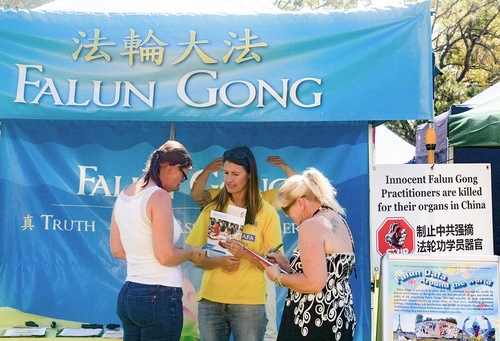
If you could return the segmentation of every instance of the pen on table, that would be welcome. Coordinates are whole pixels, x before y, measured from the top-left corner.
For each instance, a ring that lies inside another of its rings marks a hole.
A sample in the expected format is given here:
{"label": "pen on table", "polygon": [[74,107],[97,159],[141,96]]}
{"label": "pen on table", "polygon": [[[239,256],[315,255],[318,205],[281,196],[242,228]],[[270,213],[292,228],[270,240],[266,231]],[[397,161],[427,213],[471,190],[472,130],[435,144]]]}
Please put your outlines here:
{"label": "pen on table", "polygon": [[281,244],[280,244],[274,248],[269,252],[268,253],[267,255],[266,253],[266,258],[270,252],[271,253],[275,252],[284,245],[283,244],[282,242]]}

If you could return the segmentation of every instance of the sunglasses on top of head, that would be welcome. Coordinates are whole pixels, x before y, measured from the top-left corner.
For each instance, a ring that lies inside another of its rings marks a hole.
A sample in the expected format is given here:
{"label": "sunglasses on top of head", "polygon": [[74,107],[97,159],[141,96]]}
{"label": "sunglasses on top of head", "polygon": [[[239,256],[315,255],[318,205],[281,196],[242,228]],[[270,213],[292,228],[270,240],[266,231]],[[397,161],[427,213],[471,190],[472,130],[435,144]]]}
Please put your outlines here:
{"label": "sunglasses on top of head", "polygon": [[248,156],[242,151],[237,151],[227,150],[229,151],[225,151],[223,155],[224,158],[234,157],[241,160],[248,159]]}

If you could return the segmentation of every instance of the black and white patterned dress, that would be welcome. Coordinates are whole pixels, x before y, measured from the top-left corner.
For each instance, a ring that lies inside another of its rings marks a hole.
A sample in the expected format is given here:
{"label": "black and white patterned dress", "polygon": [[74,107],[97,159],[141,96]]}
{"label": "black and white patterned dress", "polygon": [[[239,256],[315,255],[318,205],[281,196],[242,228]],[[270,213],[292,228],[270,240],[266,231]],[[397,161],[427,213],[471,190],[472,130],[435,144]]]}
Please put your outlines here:
{"label": "black and white patterned dress", "polygon": [[[355,265],[355,257],[353,253],[343,253],[326,255],[328,276],[326,285],[321,292],[314,294],[304,294],[289,290],[285,301],[278,337],[278,341],[305,340],[319,341],[324,340],[352,340],[356,323],[356,319],[353,304],[353,298],[349,279]],[[296,248],[292,254],[290,264],[294,273],[303,273],[300,253]]]}

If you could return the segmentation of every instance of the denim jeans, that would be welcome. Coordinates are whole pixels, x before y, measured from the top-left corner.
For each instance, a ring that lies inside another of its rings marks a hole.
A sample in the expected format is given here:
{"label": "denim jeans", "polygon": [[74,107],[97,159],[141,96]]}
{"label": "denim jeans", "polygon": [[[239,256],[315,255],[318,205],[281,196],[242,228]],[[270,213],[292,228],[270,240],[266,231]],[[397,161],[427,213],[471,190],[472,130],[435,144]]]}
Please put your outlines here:
{"label": "denim jeans", "polygon": [[201,341],[220,341],[229,340],[231,333],[232,333],[234,341],[262,341],[266,330],[267,320],[264,304],[260,305],[250,305],[224,304],[203,299],[199,302],[198,309],[198,318]]}
{"label": "denim jeans", "polygon": [[181,334],[183,325],[182,288],[157,285],[148,285],[131,282],[126,282],[119,293],[117,305],[117,313],[123,324],[124,336],[124,341],[134,341],[138,340],[147,341],[175,341],[179,341]]}

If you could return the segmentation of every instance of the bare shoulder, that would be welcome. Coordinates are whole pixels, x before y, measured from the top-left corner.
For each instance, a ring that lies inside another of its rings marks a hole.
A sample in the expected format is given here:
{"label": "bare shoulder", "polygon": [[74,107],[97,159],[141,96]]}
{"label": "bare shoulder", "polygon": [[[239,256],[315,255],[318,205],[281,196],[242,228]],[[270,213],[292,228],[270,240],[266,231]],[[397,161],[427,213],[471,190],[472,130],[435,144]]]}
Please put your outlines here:
{"label": "bare shoulder", "polygon": [[325,233],[325,246],[327,253],[332,253],[353,252],[351,234],[348,226],[344,219],[337,213],[333,212],[334,213],[327,216],[328,226]]}
{"label": "bare shoulder", "polygon": [[347,225],[344,219],[337,212],[333,212],[331,213],[325,217],[327,220],[327,228],[333,232],[336,233],[342,233],[343,231],[347,231]]}
{"label": "bare shoulder", "polygon": [[129,185],[123,190],[123,193],[128,196],[133,196],[137,194],[138,186],[137,182]]}
{"label": "bare shoulder", "polygon": [[164,209],[165,207],[170,208],[172,205],[172,200],[170,194],[166,191],[160,188],[153,192],[148,200],[147,206],[153,209],[159,208]]}
{"label": "bare shoulder", "polygon": [[328,231],[330,224],[328,220],[325,216],[315,216],[304,221],[300,224],[299,235],[308,236],[317,239],[324,235],[325,231]]}
{"label": "bare shoulder", "polygon": [[322,230],[333,231],[335,234],[345,229],[345,224],[341,216],[337,213],[332,211],[325,214],[318,215],[304,221],[301,225],[301,227],[305,227],[309,230],[313,230],[315,234]]}

